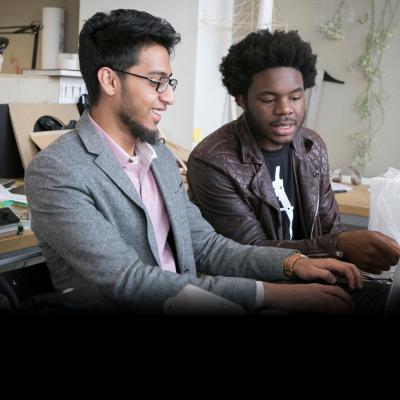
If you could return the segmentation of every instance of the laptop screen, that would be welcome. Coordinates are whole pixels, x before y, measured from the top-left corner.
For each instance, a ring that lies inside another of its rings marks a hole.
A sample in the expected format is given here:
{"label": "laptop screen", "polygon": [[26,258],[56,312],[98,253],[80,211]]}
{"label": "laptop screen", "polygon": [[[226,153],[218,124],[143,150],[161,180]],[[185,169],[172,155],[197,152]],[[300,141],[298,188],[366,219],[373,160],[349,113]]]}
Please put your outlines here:
{"label": "laptop screen", "polygon": [[392,283],[385,309],[385,315],[400,315],[400,260],[394,270]]}

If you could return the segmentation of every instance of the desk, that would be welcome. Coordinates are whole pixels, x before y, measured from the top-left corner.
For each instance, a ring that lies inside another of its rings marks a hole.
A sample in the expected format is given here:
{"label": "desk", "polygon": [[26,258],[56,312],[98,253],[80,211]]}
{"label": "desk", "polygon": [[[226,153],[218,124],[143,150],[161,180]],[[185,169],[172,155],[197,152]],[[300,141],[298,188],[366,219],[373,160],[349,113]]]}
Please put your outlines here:
{"label": "desk", "polygon": [[5,237],[0,239],[0,273],[8,270],[20,268],[39,263],[44,262],[45,260],[38,245],[34,233],[30,230],[25,230],[20,235],[16,235]]}
{"label": "desk", "polygon": [[[44,261],[44,259],[41,254],[41,250],[38,246],[36,237],[31,230],[27,229],[20,234],[0,238],[0,272],[5,272],[6,270],[18,268]],[[20,185],[24,182],[20,179],[16,179],[16,184]]]}
{"label": "desk", "polygon": [[31,230],[24,230],[21,234],[0,238],[0,254],[17,250],[30,247],[37,246],[37,242],[36,238],[34,234]]}
{"label": "desk", "polygon": [[368,191],[369,186],[361,185],[351,185],[352,190],[345,193],[336,193],[335,195],[342,218],[342,222],[347,225],[352,225],[362,227],[368,227],[368,221],[370,205],[370,194]]}

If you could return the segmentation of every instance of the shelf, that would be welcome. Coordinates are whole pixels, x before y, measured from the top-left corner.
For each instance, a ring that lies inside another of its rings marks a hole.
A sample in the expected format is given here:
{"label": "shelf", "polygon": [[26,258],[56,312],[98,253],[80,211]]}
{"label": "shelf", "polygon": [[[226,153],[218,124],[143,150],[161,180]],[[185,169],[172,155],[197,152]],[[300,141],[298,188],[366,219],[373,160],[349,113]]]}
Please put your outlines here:
{"label": "shelf", "polygon": [[67,77],[75,77],[82,78],[80,70],[57,69],[37,69],[33,70],[31,69],[25,70],[24,68],[23,72],[23,76],[46,76]]}

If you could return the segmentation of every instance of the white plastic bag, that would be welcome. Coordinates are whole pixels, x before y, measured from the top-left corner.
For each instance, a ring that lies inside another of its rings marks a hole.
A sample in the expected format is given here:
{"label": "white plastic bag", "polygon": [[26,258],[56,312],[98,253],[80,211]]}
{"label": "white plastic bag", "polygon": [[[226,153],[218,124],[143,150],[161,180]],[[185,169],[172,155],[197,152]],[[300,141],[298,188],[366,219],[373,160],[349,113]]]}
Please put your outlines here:
{"label": "white plastic bag", "polygon": [[400,170],[393,168],[389,168],[387,172],[381,176],[372,179],[370,189],[371,196],[370,199],[370,216],[368,229],[379,231],[391,237],[399,243],[400,243]]}
{"label": "white plastic bag", "polygon": [[[390,167],[387,172],[380,176],[371,179],[370,194],[370,216],[368,229],[381,232],[392,238],[400,244],[400,170]],[[379,275],[380,278],[392,276],[394,268],[386,273],[385,272]]]}

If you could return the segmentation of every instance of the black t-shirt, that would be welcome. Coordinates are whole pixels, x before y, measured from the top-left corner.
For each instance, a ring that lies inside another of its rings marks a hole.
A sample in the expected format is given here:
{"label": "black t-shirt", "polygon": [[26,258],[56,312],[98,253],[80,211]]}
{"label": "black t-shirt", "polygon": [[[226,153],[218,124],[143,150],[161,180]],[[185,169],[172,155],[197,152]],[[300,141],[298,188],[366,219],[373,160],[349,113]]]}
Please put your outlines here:
{"label": "black t-shirt", "polygon": [[296,239],[297,235],[296,232],[298,211],[296,205],[296,197],[294,183],[294,178],[291,160],[290,144],[285,144],[280,150],[272,151],[263,150],[262,152],[271,178],[276,196],[279,202],[282,218],[283,240],[289,240]]}

